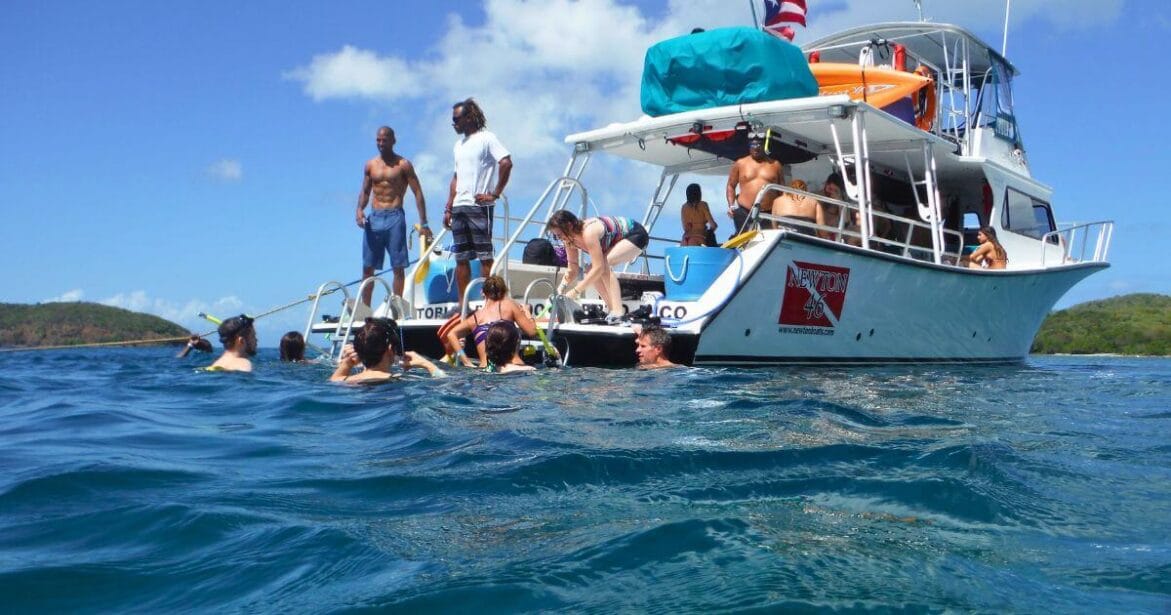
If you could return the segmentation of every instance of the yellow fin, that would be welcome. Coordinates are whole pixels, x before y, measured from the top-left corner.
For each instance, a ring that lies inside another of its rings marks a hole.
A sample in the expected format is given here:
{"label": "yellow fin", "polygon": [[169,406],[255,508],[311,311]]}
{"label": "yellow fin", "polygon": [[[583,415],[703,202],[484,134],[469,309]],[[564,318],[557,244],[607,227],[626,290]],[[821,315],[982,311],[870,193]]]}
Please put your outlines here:
{"label": "yellow fin", "polygon": [[740,234],[723,243],[721,247],[734,249],[742,247],[754,238],[759,234],[759,230],[752,230]]}
{"label": "yellow fin", "polygon": [[[427,239],[422,233],[422,227],[416,223],[415,228],[419,233],[420,244],[419,259],[421,260],[426,259],[429,247]],[[414,284],[420,284],[424,282],[429,271],[429,260],[426,260],[416,271],[414,279]]]}

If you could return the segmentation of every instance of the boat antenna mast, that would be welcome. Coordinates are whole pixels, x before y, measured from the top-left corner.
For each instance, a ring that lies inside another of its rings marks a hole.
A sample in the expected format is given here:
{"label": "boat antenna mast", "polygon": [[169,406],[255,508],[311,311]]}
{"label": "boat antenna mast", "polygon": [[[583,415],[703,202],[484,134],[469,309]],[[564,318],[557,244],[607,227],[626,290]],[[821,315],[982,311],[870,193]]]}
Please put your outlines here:
{"label": "boat antenna mast", "polygon": [[1006,58],[1007,44],[1007,40],[1009,24],[1009,17],[1011,5],[1011,0],[1006,0],[1006,6],[1004,27],[1001,56]]}
{"label": "boat antenna mast", "polygon": [[749,0],[750,9],[752,13],[753,20],[753,24],[754,28],[760,28],[760,23],[757,15],[756,8],[756,0]]}

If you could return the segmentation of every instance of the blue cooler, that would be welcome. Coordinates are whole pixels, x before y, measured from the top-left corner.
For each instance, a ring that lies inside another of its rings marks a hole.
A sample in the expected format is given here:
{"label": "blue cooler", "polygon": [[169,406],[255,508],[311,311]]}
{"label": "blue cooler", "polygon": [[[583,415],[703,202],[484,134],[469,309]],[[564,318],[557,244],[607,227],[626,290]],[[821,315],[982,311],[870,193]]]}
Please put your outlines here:
{"label": "blue cooler", "polygon": [[[451,258],[430,260],[428,273],[423,283],[427,303],[440,303],[457,302],[459,291],[455,278],[455,269],[456,261]],[[480,260],[471,261],[471,274],[470,279],[475,279],[481,275]]]}
{"label": "blue cooler", "polygon": [[665,273],[664,278],[666,299],[674,301],[697,301],[733,260],[736,256],[735,250],[716,247],[694,246],[673,246],[665,249]]}

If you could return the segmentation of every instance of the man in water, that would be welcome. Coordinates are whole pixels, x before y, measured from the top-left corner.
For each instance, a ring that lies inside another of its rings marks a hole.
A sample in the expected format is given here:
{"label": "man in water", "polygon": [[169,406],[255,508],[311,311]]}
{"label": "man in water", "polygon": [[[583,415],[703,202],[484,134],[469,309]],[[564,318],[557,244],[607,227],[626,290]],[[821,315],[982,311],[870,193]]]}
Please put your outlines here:
{"label": "man in water", "polygon": [[[749,139],[749,153],[735,162],[730,169],[726,191],[728,207],[728,215],[734,220],[733,237],[745,231],[748,217],[760,189],[771,183],[781,183],[783,175],[783,166],[763,151],[763,139],[758,135],[751,135]],[[770,192],[762,197],[759,211],[772,212],[772,204],[777,194]]]}
{"label": "man in water", "polygon": [[476,102],[470,98],[453,105],[452,127],[460,136],[453,148],[455,172],[451,180],[444,218],[444,225],[452,230],[456,263],[455,276],[459,291],[458,301],[462,300],[471,275],[470,260],[480,259],[482,276],[490,275],[493,263],[492,226],[492,208],[506,187],[512,168],[510,153],[493,133],[485,129],[486,118]]}
{"label": "man in water", "polygon": [[[363,279],[373,276],[375,271],[382,268],[384,252],[389,254],[393,271],[393,287],[395,294],[401,296],[404,290],[405,270],[409,260],[406,241],[406,227],[403,201],[408,185],[413,192],[418,212],[422,235],[430,239],[424,196],[412,162],[394,152],[395,133],[389,126],[381,126],[376,133],[376,143],[379,153],[365,164],[362,188],[357,204],[356,223],[364,232],[363,255]],[[365,288],[362,299],[366,306],[370,305],[373,286]],[[372,193],[374,198],[369,218],[364,212]]]}
{"label": "man in water", "polygon": [[244,315],[223,320],[218,329],[220,340],[224,347],[224,353],[207,369],[211,371],[229,371],[252,372],[252,364],[250,358],[256,354],[257,348],[257,338],[252,318]]}
{"label": "man in water", "polygon": [[678,366],[667,358],[670,351],[671,341],[669,333],[659,325],[649,324],[642,327],[636,335],[636,354],[638,358],[638,368],[643,369],[656,369]]}

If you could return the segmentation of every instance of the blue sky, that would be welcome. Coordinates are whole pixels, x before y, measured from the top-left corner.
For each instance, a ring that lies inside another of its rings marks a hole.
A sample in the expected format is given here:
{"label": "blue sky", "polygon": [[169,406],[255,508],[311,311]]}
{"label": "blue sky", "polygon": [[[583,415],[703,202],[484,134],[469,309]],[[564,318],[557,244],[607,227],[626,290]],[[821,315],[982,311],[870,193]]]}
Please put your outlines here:
{"label": "blue sky", "polygon": [[[474,95],[485,107],[490,127],[513,152],[516,168],[508,191],[515,208],[527,207],[568,160],[564,134],[637,118],[641,57],[649,44],[699,26],[746,25],[752,21],[747,1],[490,0],[483,2],[246,2],[152,3],[9,1],[0,20],[0,272],[0,302],[88,300],[154,313],[204,331],[195,313],[257,313],[307,294],[325,280],[351,281],[360,274],[360,236],[352,218],[364,161],[375,154],[374,133],[381,123],[396,127],[399,152],[416,162],[433,220],[439,220],[450,173],[450,104]],[[1171,128],[1158,111],[1168,91],[1157,65],[1171,55],[1171,7],[1155,0],[1014,0],[1007,53],[1022,73],[1016,83],[1016,108],[1034,175],[1055,188],[1054,208],[1059,221],[1116,220],[1111,269],[1080,284],[1058,306],[1130,292],[1171,293],[1171,278],[1160,252],[1171,226],[1160,185]],[[809,29],[798,29],[798,44],[861,22],[917,19],[913,0],[809,0]],[[616,213],[641,214],[657,174],[637,166],[594,164],[586,180],[597,201]],[[1000,46],[1004,2],[923,0],[925,17],[958,24]],[[308,311],[301,307],[262,321],[261,343],[270,346],[285,329],[301,329]],[[719,203],[723,180],[707,177],[701,181],[707,195]]]}

